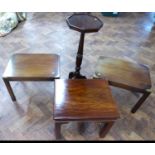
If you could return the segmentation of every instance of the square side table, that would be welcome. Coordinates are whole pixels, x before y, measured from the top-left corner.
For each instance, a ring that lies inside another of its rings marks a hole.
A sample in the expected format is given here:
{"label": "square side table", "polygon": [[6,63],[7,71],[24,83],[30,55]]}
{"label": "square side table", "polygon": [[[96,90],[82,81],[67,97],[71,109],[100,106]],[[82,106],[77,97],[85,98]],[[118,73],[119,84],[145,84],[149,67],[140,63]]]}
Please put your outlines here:
{"label": "square side table", "polygon": [[3,75],[3,79],[6,86],[11,97],[13,101],[16,101],[16,98],[11,87],[10,82],[11,81],[51,81],[60,77],[59,60],[59,56],[55,54],[14,54],[10,59]]}
{"label": "square side table", "polygon": [[66,123],[70,121],[77,121],[81,122],[86,121],[91,121],[104,122],[105,124],[103,128],[102,128],[100,132],[100,136],[103,137],[107,134],[110,129],[115,121],[119,118],[119,114],[115,101],[113,100],[111,92],[107,81],[103,80],[95,79],[90,80],[82,79],[66,80],[58,79],[60,80],[55,80],[55,97],[54,110],[55,130],[56,138],[60,139],[61,135],[61,124]]}
{"label": "square side table", "polygon": [[151,93],[151,89],[152,85],[151,83],[150,72],[148,66],[134,62],[129,61],[121,59],[115,58],[110,57],[100,56],[97,62],[96,68],[95,71],[95,78],[101,78],[107,79],[110,85],[124,89],[138,93],[141,93],[142,95],[137,102],[133,107],[131,110],[132,113],[135,113],[141,106]]}

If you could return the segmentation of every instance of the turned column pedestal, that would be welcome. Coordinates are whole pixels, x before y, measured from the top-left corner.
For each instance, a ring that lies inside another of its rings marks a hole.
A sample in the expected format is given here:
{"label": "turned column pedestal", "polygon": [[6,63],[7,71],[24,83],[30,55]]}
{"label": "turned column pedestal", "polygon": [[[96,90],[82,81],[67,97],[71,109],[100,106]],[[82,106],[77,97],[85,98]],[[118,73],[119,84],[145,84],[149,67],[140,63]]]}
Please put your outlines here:
{"label": "turned column pedestal", "polygon": [[89,14],[81,13],[79,14],[74,14],[68,18],[67,17],[67,22],[68,26],[72,29],[80,32],[81,34],[79,44],[78,53],[77,51],[76,62],[75,71],[69,73],[69,79],[84,79],[87,77],[82,75],[81,76],[80,69],[81,71],[81,66],[83,58],[83,53],[84,41],[85,33],[87,33],[98,32],[103,25],[102,21],[96,17]]}

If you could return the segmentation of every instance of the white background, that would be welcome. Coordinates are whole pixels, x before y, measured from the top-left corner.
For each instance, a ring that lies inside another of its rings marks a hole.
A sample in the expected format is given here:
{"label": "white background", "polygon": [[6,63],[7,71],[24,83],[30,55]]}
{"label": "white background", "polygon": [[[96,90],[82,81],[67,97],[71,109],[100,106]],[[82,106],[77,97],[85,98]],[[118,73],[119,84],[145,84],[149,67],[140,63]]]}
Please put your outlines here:
{"label": "white background", "polygon": [[154,153],[154,144],[147,144],[143,143],[139,144],[135,144],[129,143],[130,144],[124,143],[103,143],[105,144],[97,143],[98,144],[91,143],[87,144],[79,143],[78,144],[72,143],[43,143],[33,144],[31,143],[27,144],[19,143],[13,144],[9,144],[5,143],[7,144],[0,144],[0,154],[3,155],[153,155]]}
{"label": "white background", "polygon": [[55,12],[76,12],[80,11],[95,12],[112,11],[127,12],[131,11],[136,12],[151,12],[155,11],[155,0],[0,0],[0,11],[25,11],[32,12],[30,11]]}

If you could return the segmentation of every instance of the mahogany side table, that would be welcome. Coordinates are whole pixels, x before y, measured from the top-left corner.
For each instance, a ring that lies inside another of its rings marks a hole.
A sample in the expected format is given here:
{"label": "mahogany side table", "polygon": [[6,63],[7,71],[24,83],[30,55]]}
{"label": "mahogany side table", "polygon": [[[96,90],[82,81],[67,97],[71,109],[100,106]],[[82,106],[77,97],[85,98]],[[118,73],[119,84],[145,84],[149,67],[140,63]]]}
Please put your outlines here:
{"label": "mahogany side table", "polygon": [[86,78],[86,77],[80,74],[80,72],[83,56],[84,39],[85,33],[87,33],[98,32],[103,25],[102,21],[98,18],[90,14],[82,13],[77,13],[79,14],[74,14],[71,16],[66,19],[68,20],[66,20],[69,27],[69,28],[80,32],[81,34],[79,44],[78,50],[76,58],[76,64],[75,71],[69,73],[69,79],[81,79]]}
{"label": "mahogany side table", "polygon": [[143,64],[138,64],[138,63],[125,60],[116,58],[101,56],[100,56],[97,62],[95,69],[95,74],[94,78],[96,78],[103,79],[101,78],[107,79],[110,85],[124,89],[134,92],[139,93],[143,94],[142,95],[132,109],[131,112],[134,113],[138,110],[151,93],[151,88],[152,86],[151,81],[149,67]]}
{"label": "mahogany side table", "polygon": [[6,86],[11,97],[12,101],[16,101],[16,98],[13,92],[12,88],[10,84],[11,81],[54,81],[52,80],[57,79],[60,77],[59,64],[59,55],[53,54],[14,54],[10,59],[3,75],[3,79]]}
{"label": "mahogany side table", "polygon": [[61,126],[63,123],[67,123],[70,121],[76,121],[81,122],[90,121],[103,122],[104,124],[103,128],[101,128],[100,133],[100,137],[104,137],[108,132],[114,123],[119,117],[119,114],[117,106],[114,100],[113,100],[111,92],[107,81],[98,79],[70,79],[66,80],[60,79],[56,79],[55,82],[55,94],[54,109],[55,131],[56,137],[57,139],[61,139]]}

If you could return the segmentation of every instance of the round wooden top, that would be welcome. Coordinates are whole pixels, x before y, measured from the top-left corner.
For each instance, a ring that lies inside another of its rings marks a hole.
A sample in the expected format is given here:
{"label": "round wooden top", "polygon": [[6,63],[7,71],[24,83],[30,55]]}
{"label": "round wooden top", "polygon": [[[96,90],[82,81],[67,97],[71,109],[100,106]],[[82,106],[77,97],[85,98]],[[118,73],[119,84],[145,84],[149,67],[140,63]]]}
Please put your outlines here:
{"label": "round wooden top", "polygon": [[103,26],[103,22],[98,18],[89,14],[86,14],[83,13],[79,14],[74,14],[71,16],[67,18],[67,23],[70,28],[80,32],[87,33],[100,31],[98,30]]}

